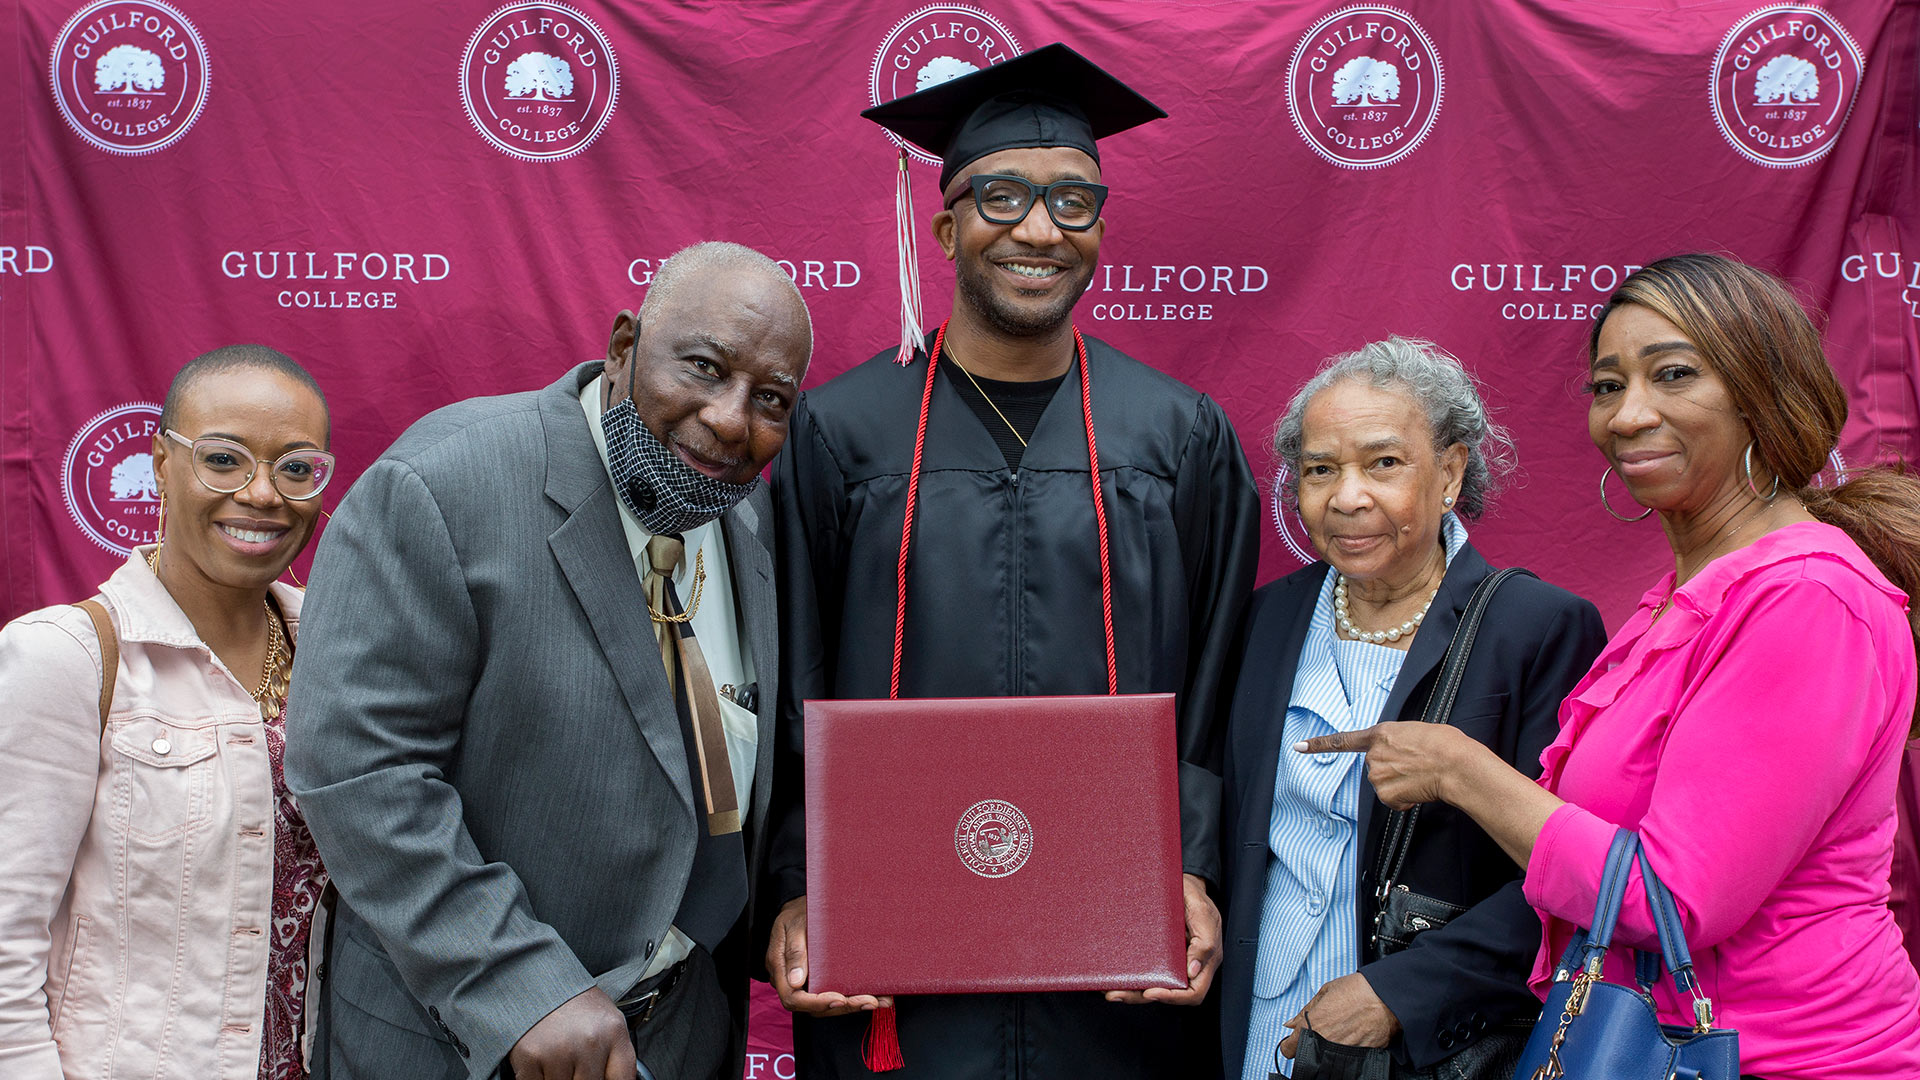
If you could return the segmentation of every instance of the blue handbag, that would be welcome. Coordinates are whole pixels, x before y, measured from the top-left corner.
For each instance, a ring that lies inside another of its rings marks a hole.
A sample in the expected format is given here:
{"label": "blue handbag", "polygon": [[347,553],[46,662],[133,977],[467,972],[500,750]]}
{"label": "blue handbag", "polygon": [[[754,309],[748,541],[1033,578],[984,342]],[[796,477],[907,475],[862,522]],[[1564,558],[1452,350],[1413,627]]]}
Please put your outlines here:
{"label": "blue handbag", "polygon": [[[1712,1027],[1712,1005],[1699,988],[1673,897],[1649,867],[1635,831],[1620,829],[1611,844],[1590,929],[1577,932],[1560,962],[1542,1014],[1523,1052],[1513,1080],[1736,1080],[1740,1075],[1737,1031]],[[1660,954],[1636,951],[1636,990],[1603,981],[1600,973],[1611,942],[1630,871],[1637,859],[1660,941]],[[1661,975],[1664,963],[1680,993],[1692,996],[1696,1021],[1693,1026],[1661,1024],[1650,991]]]}

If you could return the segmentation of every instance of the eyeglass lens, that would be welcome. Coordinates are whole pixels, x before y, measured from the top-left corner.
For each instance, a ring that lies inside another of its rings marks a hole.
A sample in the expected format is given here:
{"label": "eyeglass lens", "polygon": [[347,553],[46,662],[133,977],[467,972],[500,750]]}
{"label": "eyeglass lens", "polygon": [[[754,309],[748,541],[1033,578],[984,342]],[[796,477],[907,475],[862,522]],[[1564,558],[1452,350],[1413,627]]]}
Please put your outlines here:
{"label": "eyeglass lens", "polygon": [[[976,202],[983,219],[996,224],[1012,224],[1024,220],[1038,191],[1033,185],[1017,179],[992,178],[976,189]],[[1101,202],[1098,191],[1092,187],[1067,183],[1056,183],[1045,188],[1047,205],[1050,216],[1057,225],[1070,229],[1090,226],[1097,218]]]}
{"label": "eyeglass lens", "polygon": [[[196,475],[209,489],[225,494],[239,491],[252,481],[258,461],[244,446],[221,440],[198,440],[193,445],[193,462]],[[283,497],[298,501],[314,496],[325,486],[333,471],[333,461],[330,455],[317,451],[293,451],[272,462],[271,482]]]}

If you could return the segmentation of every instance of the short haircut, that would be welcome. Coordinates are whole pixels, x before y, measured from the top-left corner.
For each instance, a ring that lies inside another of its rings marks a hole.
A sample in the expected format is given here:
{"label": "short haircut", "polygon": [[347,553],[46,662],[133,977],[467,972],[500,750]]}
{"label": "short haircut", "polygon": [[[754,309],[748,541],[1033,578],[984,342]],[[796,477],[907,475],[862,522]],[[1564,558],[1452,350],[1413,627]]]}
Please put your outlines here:
{"label": "short haircut", "polygon": [[1476,385],[1459,360],[1430,341],[1394,336],[1329,359],[1293,398],[1274,432],[1274,451],[1290,472],[1293,492],[1297,489],[1302,453],[1304,413],[1315,395],[1339,381],[1352,380],[1405,393],[1419,408],[1429,424],[1436,452],[1458,443],[1468,448],[1468,459],[1455,509],[1465,518],[1478,519],[1516,461],[1510,437],[1502,427],[1492,422]]}
{"label": "short haircut", "polygon": [[161,411],[160,424],[163,430],[175,427],[184,397],[202,380],[239,369],[265,369],[281,374],[311,389],[322,405],[328,443],[331,427],[326,398],[317,381],[302,365],[277,350],[258,344],[235,344],[214,349],[191,360],[178,371],[171,382]]}
{"label": "short haircut", "polygon": [[814,336],[810,313],[797,285],[779,263],[758,251],[740,244],[723,241],[707,241],[685,247],[663,260],[652,276],[638,313],[643,328],[655,316],[682,284],[708,270],[722,271],[738,275],[758,275],[783,285],[792,298],[805,323],[807,359],[811,358]]}

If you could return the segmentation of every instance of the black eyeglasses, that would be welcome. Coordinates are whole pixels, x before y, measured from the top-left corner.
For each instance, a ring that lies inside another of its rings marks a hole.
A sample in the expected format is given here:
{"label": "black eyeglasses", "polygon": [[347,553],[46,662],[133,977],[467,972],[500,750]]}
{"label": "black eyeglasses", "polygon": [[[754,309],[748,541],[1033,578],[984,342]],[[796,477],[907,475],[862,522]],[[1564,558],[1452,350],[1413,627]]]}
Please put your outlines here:
{"label": "black eyeglasses", "polygon": [[[1049,217],[1058,228],[1067,231],[1086,231],[1096,223],[1109,190],[1107,186],[1078,180],[1064,180],[1045,185],[1036,185],[1021,177],[998,174],[981,174],[970,177],[969,182],[977,210],[983,220],[996,225],[1012,225],[1022,222],[1037,202],[1044,201]],[[950,206],[964,196],[956,196]]]}

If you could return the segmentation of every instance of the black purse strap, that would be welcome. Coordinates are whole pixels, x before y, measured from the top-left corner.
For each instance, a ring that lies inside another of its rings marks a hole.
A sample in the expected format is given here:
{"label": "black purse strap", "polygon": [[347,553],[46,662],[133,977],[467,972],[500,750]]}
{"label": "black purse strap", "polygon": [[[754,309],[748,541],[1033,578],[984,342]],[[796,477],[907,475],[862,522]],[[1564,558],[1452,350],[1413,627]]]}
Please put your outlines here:
{"label": "black purse strap", "polygon": [[[1484,613],[1500,585],[1514,576],[1538,577],[1523,567],[1509,567],[1494,572],[1481,581],[1471,596],[1452,637],[1421,717],[1421,723],[1448,723]],[[1421,808],[1416,806],[1406,811],[1389,810],[1377,871],[1375,927],[1372,943],[1376,955],[1388,897],[1402,870],[1411,845],[1411,836]]]}

